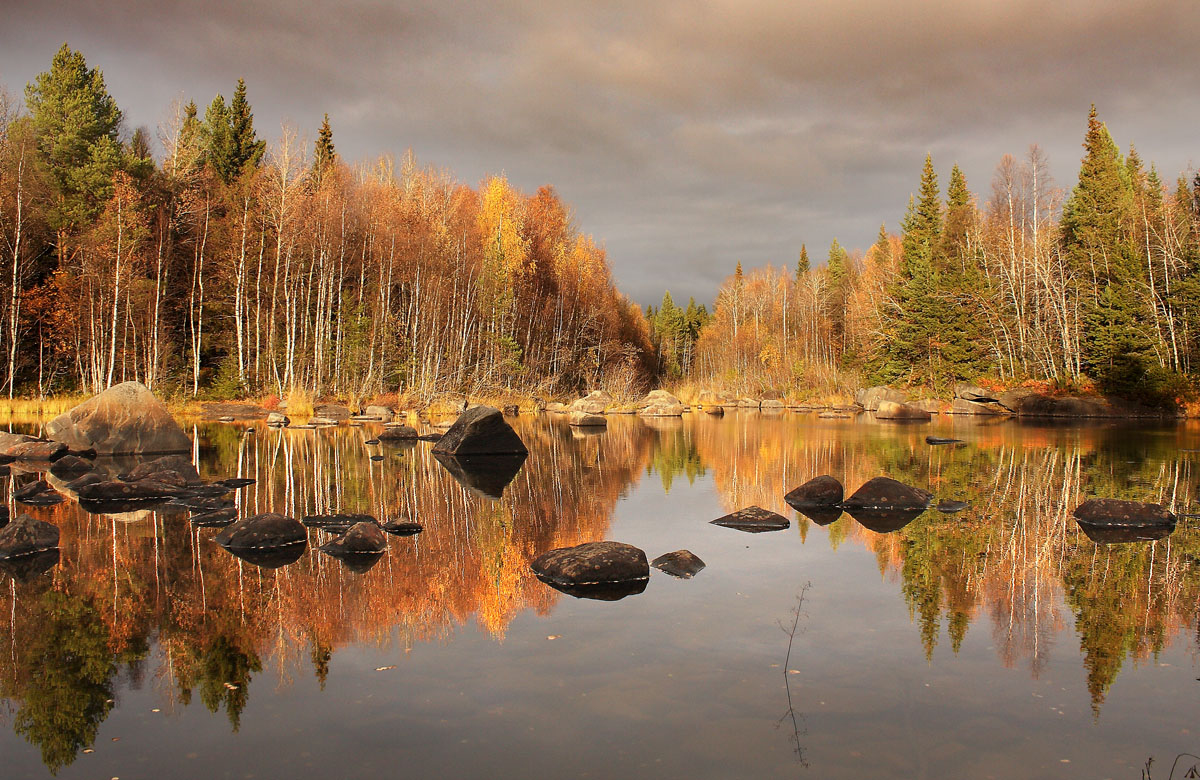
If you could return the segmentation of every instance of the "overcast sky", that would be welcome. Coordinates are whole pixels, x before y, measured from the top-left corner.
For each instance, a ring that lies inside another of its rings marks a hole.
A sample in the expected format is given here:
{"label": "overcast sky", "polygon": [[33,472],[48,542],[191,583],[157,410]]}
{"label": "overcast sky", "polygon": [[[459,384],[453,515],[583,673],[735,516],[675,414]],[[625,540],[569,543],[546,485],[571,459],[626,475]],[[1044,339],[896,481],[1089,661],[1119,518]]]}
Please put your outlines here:
{"label": "overcast sky", "polygon": [[323,113],[329,112],[339,153],[351,161],[412,148],[422,162],[448,168],[468,184],[500,171],[526,192],[551,183],[572,208],[578,228],[604,242],[620,289],[641,303],[656,302],[668,288],[677,300],[709,302],[733,266],[794,265],[802,242],[821,263],[834,236],[849,248],[868,248],[883,221],[895,232],[928,151],[944,188],[953,162],[962,166],[972,190],[986,200],[994,167],[1004,152],[1022,156],[1032,142],[1044,147],[1059,185],[1070,187],[1077,173],[1088,107],[1093,102],[1123,149],[1131,142],[1171,180],[1200,158],[1200,13],[1195,2],[960,0],[944,2],[755,0],[513,1],[153,0],[0,0],[0,82],[18,95],[66,41],[104,74],[131,127],[159,125],[173,99],[182,96],[205,106],[218,91],[230,97],[238,77],[246,78],[259,134],[273,140],[286,120],[314,135]]}

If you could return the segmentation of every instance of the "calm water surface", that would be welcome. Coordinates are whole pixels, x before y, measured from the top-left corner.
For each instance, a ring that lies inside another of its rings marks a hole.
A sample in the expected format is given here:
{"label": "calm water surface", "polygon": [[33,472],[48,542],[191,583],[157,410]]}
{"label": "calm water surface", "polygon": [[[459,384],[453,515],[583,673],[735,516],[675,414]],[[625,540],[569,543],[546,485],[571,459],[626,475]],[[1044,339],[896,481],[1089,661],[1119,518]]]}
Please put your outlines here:
{"label": "calm water surface", "polygon": [[[312,530],[309,549],[296,563],[273,571],[242,562],[212,542],[216,529],[192,529],[182,509],[92,516],[73,503],[27,511],[62,527],[62,560],[45,574],[0,574],[0,760],[4,777],[477,777],[1126,778],[1167,778],[1179,753],[1200,753],[1200,623],[1200,531],[1188,517],[1164,540],[1098,546],[1081,533],[1069,513],[1089,495],[1162,501],[1180,513],[1195,512],[1200,427],[1062,426],[946,421],[917,427],[744,412],[652,422],[617,416],[606,433],[580,436],[559,417],[522,417],[515,423],[531,454],[498,501],[463,487],[421,444],[407,448],[365,445],[372,428],[280,431],[231,425],[197,425],[199,469],[208,478],[248,475],[258,483],[237,493],[242,513],[369,512],[383,518],[406,512],[426,525],[418,537],[389,539],[389,552],[368,573],[355,573],[314,548],[327,537]],[[686,547],[708,564],[692,581],[653,572],[645,592],[614,602],[575,599],[534,579],[528,563],[546,549],[601,539],[629,542],[654,556]],[[872,476],[887,475],[971,505],[957,516],[929,511],[893,533],[877,534],[847,516],[822,526],[790,510],[781,497],[801,482],[827,472],[852,490]],[[749,504],[778,511],[793,521],[787,531],[749,535],[707,522]],[[928,432],[965,438],[961,447],[929,447]],[[1181,778],[1200,759],[1183,758],[1173,776]]]}

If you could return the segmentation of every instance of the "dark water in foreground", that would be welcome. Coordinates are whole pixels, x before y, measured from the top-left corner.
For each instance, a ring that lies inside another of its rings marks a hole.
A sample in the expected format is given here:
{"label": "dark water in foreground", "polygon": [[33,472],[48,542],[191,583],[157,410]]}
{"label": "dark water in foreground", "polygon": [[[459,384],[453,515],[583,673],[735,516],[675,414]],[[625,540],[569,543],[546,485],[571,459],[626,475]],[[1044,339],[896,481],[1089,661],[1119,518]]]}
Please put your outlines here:
{"label": "dark water in foreground", "polygon": [[[321,532],[296,564],[270,571],[239,561],[211,542],[215,529],[191,529],[182,509],[111,517],[86,514],[73,503],[28,511],[63,528],[61,563],[20,583],[0,573],[0,771],[8,777],[376,777],[730,777],[1131,778],[1166,778],[1180,753],[1200,753],[1199,623],[1200,530],[1186,517],[1166,540],[1097,546],[1079,531],[1069,512],[1092,495],[1160,501],[1194,513],[1200,428],[950,423],[918,426],[740,413],[653,423],[618,417],[602,435],[574,435],[561,417],[521,418],[516,425],[532,453],[499,501],[466,490],[419,444],[414,448],[365,446],[371,429],[280,431],[217,424],[198,427],[200,471],[205,477],[252,476],[258,483],[238,493],[241,511],[410,513],[426,526],[416,538],[391,538],[388,554],[364,575],[315,550]],[[579,600],[553,590],[531,576],[528,562],[551,547],[603,539],[624,540],[654,556],[687,547],[708,564],[692,581],[653,572],[646,592],[614,602]],[[822,472],[838,476],[850,489],[881,473],[972,504],[957,516],[930,511],[891,534],[874,533],[847,516],[823,527],[787,509],[783,493]],[[707,521],[753,503],[792,518],[788,531],[752,535],[711,525]],[[967,439],[962,448],[929,447],[923,437],[932,432]],[[1174,770],[1179,779],[1200,759],[1184,758]]]}

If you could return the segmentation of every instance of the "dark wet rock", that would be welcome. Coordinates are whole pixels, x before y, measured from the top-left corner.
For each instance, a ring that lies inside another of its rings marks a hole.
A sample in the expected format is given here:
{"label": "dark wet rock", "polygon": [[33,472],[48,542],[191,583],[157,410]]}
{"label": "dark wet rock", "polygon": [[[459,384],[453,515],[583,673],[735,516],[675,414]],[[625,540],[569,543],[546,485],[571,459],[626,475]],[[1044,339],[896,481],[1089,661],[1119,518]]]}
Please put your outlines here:
{"label": "dark wet rock", "polygon": [[395,425],[387,427],[378,435],[378,442],[387,442],[413,440],[418,439],[418,433],[415,428],[407,425]]}
{"label": "dark wet rock", "polygon": [[264,513],[245,518],[228,527],[214,538],[217,543],[231,550],[266,550],[307,545],[307,532],[304,526],[293,518],[276,513]]}
{"label": "dark wet rock", "polygon": [[410,536],[423,532],[423,525],[406,517],[402,516],[382,524],[382,528],[386,533],[398,536]]}
{"label": "dark wet rock", "polygon": [[11,474],[11,466],[7,465],[0,465],[0,476],[7,476]]}
{"label": "dark wet rock", "polygon": [[645,581],[649,576],[649,565],[644,551],[634,546],[618,542],[605,541],[586,543],[570,547],[553,549],[541,555],[532,562],[532,569],[541,580],[554,585],[575,588]]}
{"label": "dark wet rock", "polygon": [[34,506],[50,506],[59,504],[65,500],[63,496],[55,491],[45,480],[36,480],[14,490],[12,494],[13,499],[19,503]]}
{"label": "dark wet rock", "polygon": [[15,558],[53,549],[58,548],[60,533],[58,527],[22,513],[0,530],[0,559]]}
{"label": "dark wet rock", "polygon": [[584,412],[571,412],[569,420],[569,425],[577,427],[607,428],[607,419],[604,415],[592,414]]}
{"label": "dark wet rock", "polygon": [[443,434],[434,432],[432,433],[428,433],[422,434],[417,437],[418,440],[429,442],[438,442],[443,438]]}
{"label": "dark wet rock", "polygon": [[289,425],[291,421],[285,414],[278,412],[270,412],[266,418],[266,424],[270,427],[281,427]]}
{"label": "dark wet rock", "polygon": [[376,438],[372,438],[364,441],[364,445],[372,446],[380,444],[380,439]]}
{"label": "dark wet rock", "polygon": [[28,441],[11,445],[5,449],[4,453],[19,461],[41,461],[52,462],[68,454],[68,449],[66,445],[59,442],[43,441]]}
{"label": "dark wet rock", "polygon": [[1161,505],[1157,504],[1114,499],[1094,498],[1085,501],[1074,510],[1073,515],[1080,524],[1113,528],[1130,528],[1173,527],[1177,521],[1175,515]]}
{"label": "dark wet rock", "polygon": [[737,511],[712,521],[712,524],[747,532],[754,533],[783,530],[790,526],[790,520],[778,514],[756,506],[752,506]]}
{"label": "dark wet rock", "polygon": [[688,550],[684,549],[662,555],[656,558],[651,562],[652,566],[674,577],[685,579],[690,579],[705,568],[706,564],[697,556]]}
{"label": "dark wet rock", "polygon": [[867,529],[881,534],[891,533],[905,527],[924,512],[925,508],[914,508],[891,509],[863,508],[846,509],[848,513],[858,522]]}
{"label": "dark wet rock", "polygon": [[161,457],[139,463],[132,468],[118,475],[118,479],[128,482],[137,482],[145,479],[149,479],[184,486],[202,484],[198,472],[188,456],[175,454]]}
{"label": "dark wet rock", "polygon": [[[240,559],[265,570],[271,570],[278,569],[296,562],[304,553],[307,547],[306,542],[282,547],[259,549],[226,547],[231,554]],[[229,531],[234,526],[229,526],[222,533]]]}
{"label": "dark wet rock", "polygon": [[1079,526],[1082,532],[1092,541],[1098,544],[1125,544],[1139,542],[1160,540],[1170,535],[1174,531],[1175,525],[1167,525],[1140,527],[1101,526],[1080,522]]}
{"label": "dark wet rock", "polygon": [[347,406],[340,404],[319,404],[314,406],[313,411],[313,417],[326,418],[338,422],[346,420],[351,417],[351,411]]}
{"label": "dark wet rock", "polygon": [[0,431],[0,462],[9,463],[13,462],[16,458],[10,455],[4,454],[12,446],[23,443],[39,441],[36,437],[27,435]]}
{"label": "dark wet rock", "polygon": [[64,487],[69,490],[76,492],[80,489],[88,485],[93,485],[105,481],[99,473],[95,472],[90,472],[82,475],[71,481],[66,483]]}
{"label": "dark wet rock", "polygon": [[232,490],[236,490],[256,483],[256,479],[245,477],[234,477],[221,480],[214,484],[217,484],[226,487]]}
{"label": "dark wet rock", "polygon": [[504,456],[480,456],[456,457],[434,452],[434,457],[461,485],[487,498],[494,499],[501,499],[505,487],[516,477],[526,459],[526,455]]}
{"label": "dark wet rock", "polygon": [[186,498],[212,498],[226,496],[235,490],[223,482],[215,482],[209,484],[189,486],[186,487],[181,497]]}
{"label": "dark wet rock", "polygon": [[361,514],[343,513],[341,514],[326,514],[305,516],[302,521],[304,526],[332,532],[340,533],[359,523],[366,523],[377,524],[376,518],[368,514]]}
{"label": "dark wet rock", "polygon": [[816,507],[833,507],[838,505],[842,502],[844,495],[843,486],[837,479],[829,475],[821,475],[806,482],[785,495],[785,501],[795,509],[800,509]]}
{"label": "dark wet rock", "polygon": [[957,383],[954,388],[954,398],[973,402],[979,402],[983,403],[994,402],[998,400],[996,394],[976,385],[968,383]]}
{"label": "dark wet rock", "polygon": [[504,419],[502,413],[493,407],[477,406],[465,411],[431,450],[435,453],[459,456],[480,455],[498,455],[527,454],[527,449],[517,434]]}
{"label": "dark wet rock", "polygon": [[340,536],[320,546],[320,550],[328,554],[336,556],[371,554],[376,554],[387,550],[387,540],[384,531],[374,520],[359,522],[351,526]]}
{"label": "dark wet rock", "polygon": [[899,403],[907,402],[907,395],[900,391],[884,386],[877,386],[859,390],[855,395],[855,403],[867,411],[876,411],[882,401],[891,401]]}
{"label": "dark wet rock", "polygon": [[91,471],[94,465],[91,461],[77,456],[68,454],[56,460],[50,467],[49,472],[60,479],[71,480]]}
{"label": "dark wet rock", "polygon": [[926,443],[932,445],[947,445],[951,444],[962,443],[961,439],[939,437],[930,435],[925,437]]}
{"label": "dark wet rock", "polygon": [[846,510],[863,508],[891,510],[915,508],[923,510],[927,508],[933,495],[921,489],[909,486],[890,478],[881,476],[873,478],[863,485],[842,504]]}
{"label": "dark wet rock", "polygon": [[375,462],[384,461],[384,455],[374,454],[369,457],[369,460]]}
{"label": "dark wet rock", "polygon": [[235,502],[231,499],[223,497],[189,497],[186,501],[186,503],[180,501],[180,505],[184,506],[196,513],[208,512],[218,510],[223,510],[235,507]]}
{"label": "dark wet rock", "polygon": [[61,561],[61,552],[56,546],[55,548],[4,559],[0,559],[0,575],[8,576],[19,583],[26,583],[47,573]]}
{"label": "dark wet rock", "polygon": [[956,500],[942,499],[936,506],[937,510],[944,513],[954,513],[959,512],[965,509],[969,506],[969,502]]}
{"label": "dark wet rock", "polygon": [[8,506],[0,506],[0,528],[2,528],[10,522],[10,511]]}
{"label": "dark wet rock", "polygon": [[147,478],[136,482],[112,481],[105,481],[83,485],[76,490],[81,503],[87,508],[91,505],[100,505],[108,503],[132,503],[136,504],[162,502],[178,497],[184,492],[184,488],[178,485]]}
{"label": "dark wet rock", "polygon": [[724,407],[720,405],[706,405],[702,407],[702,411],[707,414],[713,416],[724,416],[725,412]]}
{"label": "dark wet rock", "polygon": [[884,420],[909,421],[927,421],[931,419],[931,413],[915,406],[906,403],[884,400],[879,402],[875,415],[877,419]]}
{"label": "dark wet rock", "polygon": [[839,507],[811,507],[796,510],[802,515],[820,526],[828,526],[840,518],[844,511]]}
{"label": "dark wet rock", "polygon": [[102,454],[187,452],[191,449],[191,442],[165,408],[145,386],[137,382],[124,382],[108,389],[47,424],[48,437],[75,450],[93,449]]}
{"label": "dark wet rock", "polygon": [[223,508],[206,511],[202,511],[192,515],[189,519],[190,523],[198,527],[224,527],[230,525],[237,519],[238,511],[236,507],[231,506]]}

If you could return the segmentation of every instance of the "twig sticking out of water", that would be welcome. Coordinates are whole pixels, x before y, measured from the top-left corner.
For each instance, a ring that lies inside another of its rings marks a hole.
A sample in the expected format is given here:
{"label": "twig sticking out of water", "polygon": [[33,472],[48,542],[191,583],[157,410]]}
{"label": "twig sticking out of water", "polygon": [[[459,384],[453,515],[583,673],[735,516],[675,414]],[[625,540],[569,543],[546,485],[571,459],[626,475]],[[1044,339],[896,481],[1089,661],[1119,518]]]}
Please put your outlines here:
{"label": "twig sticking out of water", "polygon": [[794,749],[798,762],[807,769],[808,765],[800,738],[803,733],[798,721],[804,716],[796,714],[790,689],[790,659],[795,637],[798,632],[801,618],[804,614],[803,607],[807,593],[811,586],[811,582],[806,582],[797,594],[795,606],[792,611],[793,619],[790,626],[785,625],[783,621],[779,621],[779,627],[789,638],[783,668],[783,672],[788,704],[788,709],[777,723],[777,727],[790,718],[793,727],[792,736]]}

